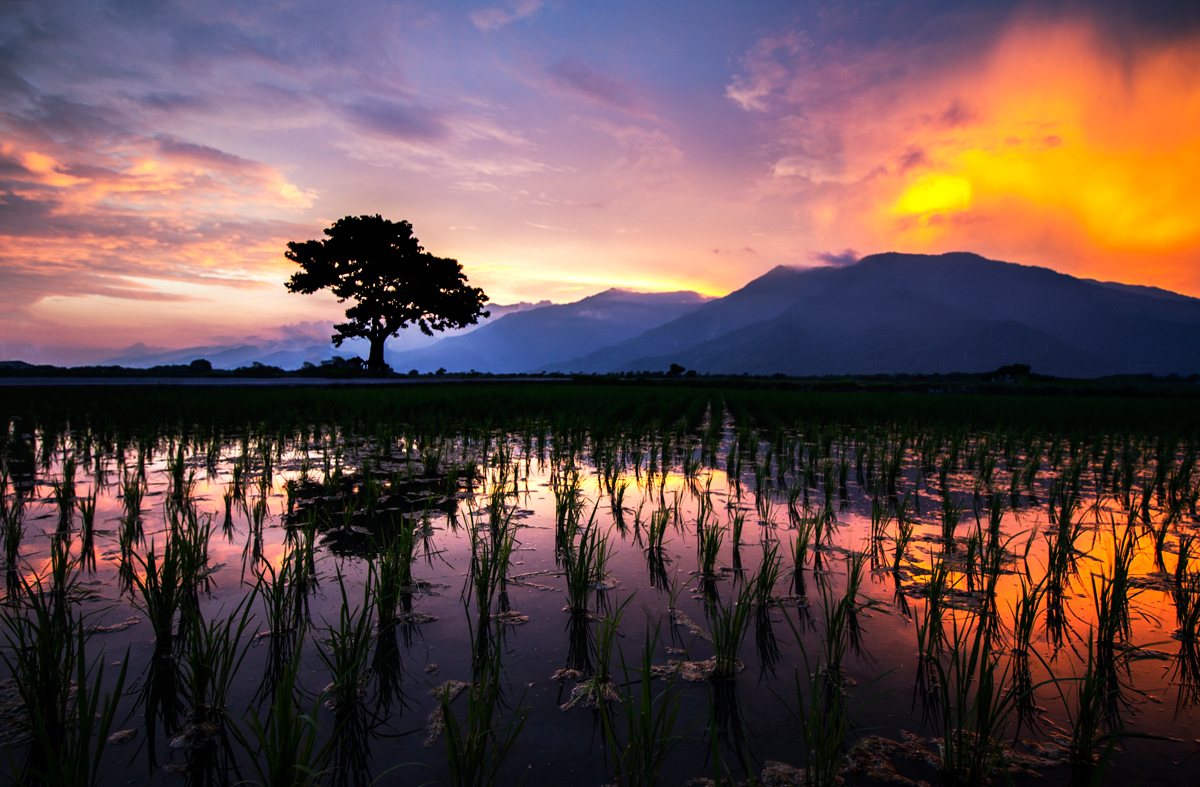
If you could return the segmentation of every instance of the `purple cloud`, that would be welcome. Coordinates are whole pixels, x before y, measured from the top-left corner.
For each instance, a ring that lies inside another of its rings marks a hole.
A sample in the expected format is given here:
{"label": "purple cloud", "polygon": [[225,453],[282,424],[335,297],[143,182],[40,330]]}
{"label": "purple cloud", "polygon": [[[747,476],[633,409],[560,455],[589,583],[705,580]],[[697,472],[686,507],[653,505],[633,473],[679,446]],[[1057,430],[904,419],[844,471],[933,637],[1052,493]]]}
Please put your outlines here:
{"label": "purple cloud", "polygon": [[841,267],[851,265],[857,262],[861,259],[861,255],[855,250],[851,248],[847,248],[839,252],[828,251],[824,252],[814,252],[810,254],[810,259],[823,263],[830,266]]}
{"label": "purple cloud", "polygon": [[630,110],[638,109],[641,102],[635,91],[626,83],[593,70],[579,58],[568,54],[547,69],[547,73],[557,86],[597,102],[621,109]]}

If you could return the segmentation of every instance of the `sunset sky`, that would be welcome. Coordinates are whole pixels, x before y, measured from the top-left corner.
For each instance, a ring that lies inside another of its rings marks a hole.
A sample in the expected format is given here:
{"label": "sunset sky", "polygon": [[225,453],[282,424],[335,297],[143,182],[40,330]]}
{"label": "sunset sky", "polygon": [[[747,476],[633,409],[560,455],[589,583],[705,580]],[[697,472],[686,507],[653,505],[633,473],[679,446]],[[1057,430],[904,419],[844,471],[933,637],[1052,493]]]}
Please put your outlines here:
{"label": "sunset sky", "polygon": [[286,294],[285,242],[313,238],[340,216],[368,213],[409,220],[429,252],[456,258],[495,302],[577,299],[610,287],[725,294],[777,265],[839,264],[879,251],[968,251],[1099,279],[1154,285],[1200,297],[1200,13],[1187,4],[944,2],[874,3],[598,2],[519,0],[514,3],[326,2],[68,2],[13,0],[0,5],[0,359],[66,363],[98,362],[135,343],[168,348],[295,335],[324,336],[341,310],[331,297]]}

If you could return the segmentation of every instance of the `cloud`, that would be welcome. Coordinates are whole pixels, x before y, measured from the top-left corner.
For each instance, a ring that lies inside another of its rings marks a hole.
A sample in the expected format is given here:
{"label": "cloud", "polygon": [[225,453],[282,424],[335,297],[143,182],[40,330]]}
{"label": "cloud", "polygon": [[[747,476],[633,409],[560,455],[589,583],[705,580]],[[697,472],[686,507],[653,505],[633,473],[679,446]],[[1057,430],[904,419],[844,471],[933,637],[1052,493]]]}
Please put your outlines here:
{"label": "cloud", "polygon": [[812,252],[809,256],[811,260],[823,263],[829,266],[842,267],[856,263],[862,256],[852,248],[847,248],[840,252],[834,252],[830,251],[822,252]]}
{"label": "cloud", "polygon": [[579,58],[573,55],[569,55],[562,58],[546,69],[554,84],[558,87],[590,100],[619,109],[630,110],[640,109],[642,102],[636,92],[626,83],[595,71]]}
{"label": "cloud", "polygon": [[805,32],[783,32],[762,38],[738,62],[738,70],[727,86],[727,97],[769,132],[767,172],[757,185],[758,204],[790,204],[795,225],[812,243],[835,249],[847,244],[927,252],[970,249],[992,257],[1045,265],[1084,276],[1142,281],[1189,292],[1200,288],[1200,276],[1188,259],[1200,253],[1200,159],[1200,37],[1132,37],[1114,48],[1109,29],[1089,16],[1067,15],[1053,18],[1017,15],[988,35],[977,34],[968,50],[959,41],[914,48],[898,38],[866,49],[853,42],[817,45]]}
{"label": "cloud", "polygon": [[449,131],[443,119],[435,112],[425,107],[371,98],[344,105],[344,111],[357,127],[370,133],[403,140],[418,141],[435,141],[447,138]]}
{"label": "cloud", "polygon": [[542,7],[542,0],[523,0],[513,5],[509,11],[498,7],[489,7],[477,10],[470,14],[470,18],[474,25],[482,31],[486,32],[498,29],[518,20],[529,16]]}

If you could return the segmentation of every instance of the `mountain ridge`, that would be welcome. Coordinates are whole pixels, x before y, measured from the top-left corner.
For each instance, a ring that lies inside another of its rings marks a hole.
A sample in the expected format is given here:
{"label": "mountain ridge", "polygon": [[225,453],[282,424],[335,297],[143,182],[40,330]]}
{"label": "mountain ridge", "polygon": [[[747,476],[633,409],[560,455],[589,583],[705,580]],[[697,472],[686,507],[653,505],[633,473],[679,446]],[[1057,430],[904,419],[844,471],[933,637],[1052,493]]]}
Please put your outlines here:
{"label": "mountain ridge", "polygon": [[[969,252],[923,255],[890,252],[864,257],[850,266],[810,268],[777,267],[733,293],[623,343],[543,369],[547,371],[614,372],[663,369],[673,362],[707,373],[844,374],[966,372],[986,371],[1010,363],[1036,363],[1039,372],[1068,376],[1095,376],[1127,372],[1186,373],[1200,370],[1200,299],[1160,290],[1077,278],[1043,267],[991,260]],[[905,311],[904,302],[922,302],[922,309]],[[878,328],[873,334],[857,330],[865,325]],[[903,348],[894,339],[907,337]]]}

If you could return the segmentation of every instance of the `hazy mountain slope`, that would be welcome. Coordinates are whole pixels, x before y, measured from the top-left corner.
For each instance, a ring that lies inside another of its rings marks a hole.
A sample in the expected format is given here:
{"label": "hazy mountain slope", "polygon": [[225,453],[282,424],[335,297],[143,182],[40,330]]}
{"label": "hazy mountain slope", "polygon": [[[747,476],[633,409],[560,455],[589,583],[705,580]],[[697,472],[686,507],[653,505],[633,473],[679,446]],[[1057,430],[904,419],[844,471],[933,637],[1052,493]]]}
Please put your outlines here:
{"label": "hazy mountain slope", "polygon": [[588,353],[606,345],[613,344],[674,319],[702,305],[706,299],[695,292],[640,293],[612,289],[573,303],[553,305],[507,315],[465,336],[447,338],[427,348],[388,355],[388,361],[398,372],[415,368],[423,372],[444,368],[450,371],[515,372],[531,371],[547,364]]}
{"label": "hazy mountain slope", "polygon": [[[1114,367],[1047,334],[1011,320],[987,320],[906,291],[904,305],[885,314],[864,309],[851,312],[816,308],[806,313],[789,312],[777,319],[756,323],[684,352],[676,362],[704,371],[761,374],[781,373],[798,375],[900,373],[985,372],[1009,363],[1029,363],[1036,369],[1066,376],[1093,376],[1117,371]],[[636,359],[630,365],[639,368],[660,368],[666,357]]]}
{"label": "hazy mountain slope", "polygon": [[[205,345],[179,349],[155,348],[139,343],[123,349],[120,354],[99,362],[106,365],[118,365],[128,367],[148,367],[157,365],[186,364],[199,358],[208,359],[217,369],[232,369],[257,362],[286,369],[298,369],[305,363],[320,364],[336,355],[342,357],[367,356],[369,348],[365,340],[349,340],[339,348],[329,343],[333,330],[332,323],[302,323],[281,328],[279,336],[268,338],[251,336],[238,343]],[[549,300],[535,303],[523,302],[512,304],[489,304],[490,317],[480,319],[479,323],[446,332],[448,336],[465,335],[509,314],[550,305]],[[427,337],[414,327],[410,327],[388,341],[389,349],[413,350],[433,344],[444,336]]]}
{"label": "hazy mountain slope", "polygon": [[1120,372],[1189,373],[1200,370],[1200,300],[1162,291],[1078,279],[1046,269],[988,260],[973,254],[911,255],[890,253],[867,257],[854,265],[841,268],[774,270],[724,299],[713,301],[689,315],[620,344],[562,364],[560,368],[593,371],[663,369],[672,362],[708,372],[817,374],[907,372],[986,371],[1007,363],[1030,363],[1037,371],[1068,376],[1094,376]]}
{"label": "hazy mountain slope", "polygon": [[630,358],[681,351],[754,322],[778,315],[796,302],[808,286],[819,285],[825,275],[835,272],[833,268],[801,269],[779,266],[725,297],[709,301],[677,319],[613,345],[570,360],[544,366],[545,371],[606,372],[626,368]]}

